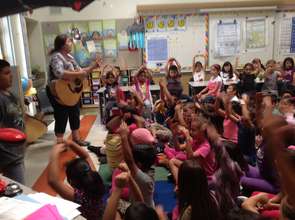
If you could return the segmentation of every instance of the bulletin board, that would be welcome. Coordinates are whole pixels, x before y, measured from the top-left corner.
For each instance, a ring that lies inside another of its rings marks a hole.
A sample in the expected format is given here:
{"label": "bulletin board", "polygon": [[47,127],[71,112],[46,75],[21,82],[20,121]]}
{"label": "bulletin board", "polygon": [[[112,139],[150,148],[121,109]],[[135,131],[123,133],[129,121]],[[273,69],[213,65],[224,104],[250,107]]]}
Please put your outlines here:
{"label": "bulletin board", "polygon": [[200,55],[199,60],[204,64],[205,61],[203,56],[205,52],[206,48],[205,33],[206,33],[205,22],[205,15],[187,15],[185,27],[181,30],[174,30],[173,28],[162,30],[157,29],[157,23],[155,23],[155,31],[146,31],[145,36],[146,50],[145,56],[148,67],[152,69],[157,69],[161,71],[165,66],[166,62],[168,58],[173,57],[177,59],[182,67],[182,71],[191,71],[192,64],[192,60],[195,55]]}
{"label": "bulletin board", "polygon": [[[261,11],[259,12],[238,12],[210,13],[209,16],[210,25],[209,36],[209,64],[211,65],[217,63],[222,65],[225,61],[229,61],[234,64],[237,57],[239,60],[239,65],[252,61],[256,57],[260,58],[264,64],[268,59],[273,59],[274,55],[274,39],[275,21],[276,11]],[[224,48],[219,49],[223,44]],[[228,36],[226,32],[231,32]],[[235,43],[237,38],[237,46]]]}
{"label": "bulletin board", "polygon": [[[123,70],[132,69],[138,68],[142,63],[142,51],[140,50],[130,52],[126,46],[126,31],[128,27],[134,23],[134,19],[115,19],[116,27],[117,55],[114,57],[108,56],[103,58],[105,63],[121,66],[119,67]],[[111,36],[113,33],[111,28],[106,28],[108,33],[103,33],[103,24],[106,27],[110,27],[114,25],[109,22],[103,22],[101,19],[96,21],[77,21],[63,22],[42,22],[42,28],[43,40],[45,48],[44,54],[48,63],[48,53],[50,48],[52,48],[54,39],[62,30],[67,30],[72,28],[71,24],[74,24],[79,27],[82,31],[85,30],[91,31],[95,30],[100,33],[98,29],[99,23],[101,23],[101,35],[106,34],[111,37],[106,41],[111,41],[115,39]],[[105,43],[110,47],[106,48],[110,51],[113,49],[109,43],[102,40],[101,44]]]}

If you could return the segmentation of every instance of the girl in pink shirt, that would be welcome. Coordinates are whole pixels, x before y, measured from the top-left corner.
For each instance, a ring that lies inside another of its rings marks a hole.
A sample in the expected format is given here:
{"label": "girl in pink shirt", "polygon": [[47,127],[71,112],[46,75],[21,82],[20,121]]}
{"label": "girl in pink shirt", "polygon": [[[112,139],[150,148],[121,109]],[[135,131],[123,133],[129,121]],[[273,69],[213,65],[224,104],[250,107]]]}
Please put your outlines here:
{"label": "girl in pink shirt", "polygon": [[[183,128],[183,132],[185,139],[185,144],[182,146],[185,148],[187,159],[199,159],[200,164],[205,171],[208,180],[211,180],[213,175],[216,170],[215,154],[213,150],[206,137],[206,123],[200,118],[196,118],[191,122],[190,133],[187,129]],[[173,175],[176,182],[176,187],[177,189],[178,171],[179,168],[182,163],[183,162],[175,158],[169,161],[170,169]]]}
{"label": "girl in pink shirt", "polygon": [[220,76],[220,74],[221,68],[219,64],[215,64],[211,66],[210,73],[212,76],[209,81],[207,87],[202,90],[197,96],[198,99],[203,99],[207,96],[215,96],[215,97],[219,95],[220,89],[222,85],[222,79]]}

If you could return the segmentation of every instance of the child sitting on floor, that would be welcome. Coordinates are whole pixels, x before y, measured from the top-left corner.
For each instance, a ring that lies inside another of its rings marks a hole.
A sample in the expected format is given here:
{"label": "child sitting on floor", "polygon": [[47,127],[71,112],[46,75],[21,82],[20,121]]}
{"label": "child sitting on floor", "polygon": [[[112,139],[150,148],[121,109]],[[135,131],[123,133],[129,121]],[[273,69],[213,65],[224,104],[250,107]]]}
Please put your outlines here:
{"label": "child sitting on floor", "polygon": [[[79,210],[84,218],[91,220],[102,219],[103,211],[104,213],[103,197],[105,190],[104,184],[102,179],[96,170],[88,153],[88,152],[74,142],[68,140],[68,142],[60,144],[55,145],[52,150],[50,159],[48,177],[48,181],[50,185],[59,195],[65,199],[75,202],[81,205]],[[68,162],[66,166],[66,174],[69,184],[65,184],[64,180],[60,179],[60,175],[61,168],[59,165],[59,160],[62,153],[67,150],[68,147],[70,149],[80,157],[75,159]]]}
{"label": "child sitting on floor", "polygon": [[212,96],[216,97],[219,93],[222,85],[222,80],[220,76],[221,67],[217,64],[215,64],[211,66],[210,73],[212,75],[208,83],[207,87],[202,90],[196,97],[201,100],[205,99],[206,96]]}
{"label": "child sitting on floor", "polygon": [[150,88],[150,82],[148,78],[147,77],[147,73],[148,71],[146,67],[142,66],[138,71],[136,75],[135,76],[135,83],[134,88],[133,88],[138,95],[139,99],[140,97],[141,99],[144,104],[143,108],[142,115],[145,119],[152,119],[152,114],[153,102],[151,93]]}

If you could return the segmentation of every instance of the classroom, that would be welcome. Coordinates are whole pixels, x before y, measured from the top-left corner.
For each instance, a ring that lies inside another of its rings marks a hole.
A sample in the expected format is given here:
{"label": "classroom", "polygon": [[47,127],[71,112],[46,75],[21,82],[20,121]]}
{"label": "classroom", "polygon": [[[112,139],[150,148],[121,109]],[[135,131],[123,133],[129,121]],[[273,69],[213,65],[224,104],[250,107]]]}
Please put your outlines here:
{"label": "classroom", "polygon": [[295,220],[295,0],[51,0],[11,0],[2,4],[0,11],[0,220],[224,220]]}

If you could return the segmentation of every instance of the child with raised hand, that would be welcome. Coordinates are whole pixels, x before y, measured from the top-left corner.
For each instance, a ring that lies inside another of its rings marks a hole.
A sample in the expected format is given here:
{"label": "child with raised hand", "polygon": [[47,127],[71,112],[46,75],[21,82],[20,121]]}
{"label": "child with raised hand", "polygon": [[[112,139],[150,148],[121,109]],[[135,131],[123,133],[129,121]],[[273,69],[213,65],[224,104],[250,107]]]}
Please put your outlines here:
{"label": "child with raised hand", "polygon": [[[202,168],[204,169],[207,177],[210,183],[213,175],[216,170],[215,154],[206,136],[206,122],[199,117],[193,120],[191,124],[190,131],[184,128],[181,130],[184,135],[185,141],[184,140],[183,148],[185,149],[186,153],[188,159],[198,159]],[[175,159],[169,164],[172,173],[176,181],[176,189],[178,184],[177,182],[178,178],[178,170],[183,161]]]}
{"label": "child with raised hand", "polygon": [[117,111],[120,111],[118,109],[118,105],[121,104],[126,104],[125,101],[124,93],[123,92],[120,88],[118,84],[118,79],[115,73],[114,72],[113,67],[109,65],[106,65],[103,70],[104,74],[103,74],[105,86],[104,96],[105,98],[105,108],[104,113],[105,111],[105,117],[104,121],[106,124],[115,113],[117,109]]}
{"label": "child with raised hand", "polygon": [[144,66],[142,66],[138,71],[136,75],[135,76],[135,83],[133,87],[134,91],[137,93],[139,98],[143,101],[144,105],[143,111],[142,113],[143,117],[148,119],[152,119],[152,114],[153,102],[151,93],[150,88],[150,81],[147,76],[148,74],[148,69]]}
{"label": "child with raised hand", "polygon": [[196,61],[196,58],[199,56],[197,55],[193,57],[192,72],[192,78],[189,80],[195,82],[200,82],[205,80],[205,74],[203,66],[201,62],[200,61]]}
{"label": "child with raised hand", "polygon": [[253,59],[251,63],[253,64],[254,68],[253,74],[254,73],[256,77],[257,78],[261,80],[264,78],[265,68],[262,63],[260,59],[258,58],[254,58],[256,59]]}
{"label": "child with raised hand", "polygon": [[248,63],[244,65],[243,72],[239,75],[240,81],[238,85],[239,87],[239,92],[240,94],[244,94],[244,93],[251,96],[252,95],[254,95],[256,91],[256,84],[255,79],[256,77],[254,73],[253,74],[254,68],[254,67],[252,63]]}
{"label": "child with raised hand", "polygon": [[292,82],[294,73],[294,61],[292,57],[289,57],[285,58],[283,63],[282,70],[282,76],[283,80],[285,80],[287,82]]}
{"label": "child with raised hand", "polygon": [[108,201],[105,212],[103,216],[103,220],[118,220],[123,219],[128,220],[139,220],[137,219],[146,220],[165,220],[167,219],[165,214],[161,207],[157,207],[155,211],[154,209],[141,202],[137,202],[132,204],[126,211],[125,215],[122,219],[121,217],[116,211],[113,211],[118,209],[119,202],[122,192],[128,185],[129,184],[131,175],[126,172],[124,172],[116,176],[115,181],[115,190],[113,190],[111,195]]}
{"label": "child with raised hand", "polygon": [[210,71],[211,77],[206,88],[204,88],[201,92],[196,95],[197,99],[201,99],[201,100],[205,99],[206,96],[212,96],[216,97],[219,93],[222,85],[222,80],[220,76],[221,67],[217,64],[215,64],[211,66]]}
{"label": "child with raised hand", "polygon": [[[146,129],[141,128],[133,131],[129,137],[129,128],[124,121],[116,132],[120,134],[122,143],[122,149],[124,160],[128,166],[131,174],[134,179],[143,193],[144,201],[148,206],[154,207],[153,192],[154,194],[154,171],[151,166],[155,163],[156,156],[156,152],[154,146],[154,139],[151,133]],[[129,139],[130,137],[130,142],[132,145],[132,149],[129,143]]]}
{"label": "child with raised hand", "polygon": [[168,90],[171,95],[176,97],[179,99],[180,99],[183,93],[183,88],[181,82],[181,67],[177,60],[174,58],[170,58],[167,62],[165,69],[166,70],[166,74],[167,86],[166,86]]}
{"label": "child with raised hand", "polygon": [[262,92],[265,93],[271,93],[275,95],[278,95],[278,78],[281,77],[281,74],[276,65],[276,61],[274,60],[269,60],[266,65],[266,68],[264,76],[265,80],[263,85],[262,88]]}
{"label": "child with raised hand", "polygon": [[[48,181],[50,185],[59,195],[65,199],[75,202],[81,205],[79,209],[83,217],[84,217],[90,220],[101,219],[103,214],[104,208],[103,201],[103,197],[105,190],[104,184],[102,179],[96,170],[89,155],[87,151],[72,141],[69,141],[64,143],[55,145],[52,150],[50,159],[48,177]],[[61,169],[59,165],[59,156],[68,148],[70,149],[80,157],[75,159],[68,162],[66,166],[66,174],[69,184],[67,184],[61,179],[59,174]]]}

